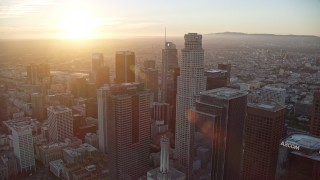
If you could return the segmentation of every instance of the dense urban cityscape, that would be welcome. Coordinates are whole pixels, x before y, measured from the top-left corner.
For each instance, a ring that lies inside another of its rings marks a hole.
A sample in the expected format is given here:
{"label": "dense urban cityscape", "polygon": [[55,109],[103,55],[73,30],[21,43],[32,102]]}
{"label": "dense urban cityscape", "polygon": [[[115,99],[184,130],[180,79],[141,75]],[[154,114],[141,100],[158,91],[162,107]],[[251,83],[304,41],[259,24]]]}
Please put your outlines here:
{"label": "dense urban cityscape", "polygon": [[[260,35],[226,33],[201,35],[196,33],[184,34],[184,44],[178,46],[173,42],[158,38],[156,43],[149,41],[143,42],[137,51],[116,51],[113,58],[108,54],[92,52],[90,60],[83,60],[80,51],[70,60],[63,63],[43,60],[38,63],[25,59],[40,58],[43,54],[31,49],[27,52],[9,53],[12,46],[19,50],[19,44],[32,41],[0,42],[8,45],[8,50],[2,52],[1,73],[1,174],[1,179],[53,179],[57,178],[68,179],[234,179],[303,179],[316,179],[320,177],[320,120],[319,116],[320,86],[320,50],[319,37]],[[279,40],[300,42],[303,38],[306,42],[293,48],[291,44],[279,46],[276,41]],[[275,45],[258,46],[252,42],[262,40],[269,36]],[[222,50],[218,47],[212,48],[219,39],[227,39]],[[144,49],[151,44],[153,52]],[[84,63],[79,65],[77,59],[81,59]],[[161,43],[162,49],[154,49]],[[33,44],[34,49],[42,48]],[[228,40],[234,43],[228,46]],[[138,42],[144,40],[132,39]]]}
{"label": "dense urban cityscape", "polygon": [[0,0],[0,180],[235,180],[320,180],[320,0],[271,0],[265,1],[243,0],[214,1],[210,0],[195,1],[169,0],[156,1],[144,0],[134,1],[72,0]]}

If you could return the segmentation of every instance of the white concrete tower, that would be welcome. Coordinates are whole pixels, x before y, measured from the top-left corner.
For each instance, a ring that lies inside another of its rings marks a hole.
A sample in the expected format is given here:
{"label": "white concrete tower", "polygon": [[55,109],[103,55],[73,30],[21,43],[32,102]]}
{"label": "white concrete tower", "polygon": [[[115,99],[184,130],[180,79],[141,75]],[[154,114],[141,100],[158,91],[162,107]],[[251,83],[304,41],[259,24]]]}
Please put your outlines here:
{"label": "white concrete tower", "polygon": [[56,141],[54,142],[60,141],[64,141],[65,139],[73,136],[73,120],[72,111],[71,109],[64,106],[51,106],[47,108],[48,120],[48,125],[49,137],[50,141]]}
{"label": "white concrete tower", "polygon": [[162,136],[161,141],[161,148],[160,165],[160,173],[165,174],[167,174],[169,171],[169,140],[166,136]]}
{"label": "white concrete tower", "polygon": [[177,109],[176,118],[175,151],[175,155],[182,166],[186,167],[185,168],[187,179],[191,178],[193,160],[192,162],[192,154],[194,131],[194,123],[190,122],[190,109],[194,106],[195,102],[199,97],[199,93],[205,90],[204,65],[204,51],[202,47],[202,35],[195,33],[189,33],[184,36],[185,42],[185,46],[182,50],[182,58],[180,64],[180,75],[177,81],[177,101],[176,105]]}

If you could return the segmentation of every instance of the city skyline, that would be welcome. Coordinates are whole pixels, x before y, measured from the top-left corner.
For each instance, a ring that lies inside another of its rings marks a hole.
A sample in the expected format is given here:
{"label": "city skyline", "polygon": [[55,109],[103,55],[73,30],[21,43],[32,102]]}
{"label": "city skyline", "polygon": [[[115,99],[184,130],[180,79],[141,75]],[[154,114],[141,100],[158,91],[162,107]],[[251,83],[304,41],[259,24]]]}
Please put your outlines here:
{"label": "city skyline", "polygon": [[21,39],[56,38],[60,39],[69,38],[120,38],[152,36],[163,36],[164,27],[167,27],[169,36],[176,36],[190,32],[196,32],[204,34],[230,31],[234,32],[278,34],[313,35],[320,36],[320,27],[317,17],[320,17],[320,0],[315,0],[305,1],[297,0],[291,1],[287,0],[279,2],[274,0],[270,1],[260,2],[249,0],[239,2],[235,1],[222,2],[216,1],[187,2],[181,1],[165,1],[153,2],[144,0],[136,2],[127,1],[115,2],[104,2],[100,0],[88,1],[84,1],[36,0],[13,0],[15,1],[4,0],[0,6],[0,17],[1,21],[0,28],[0,39]]}
{"label": "city skyline", "polygon": [[[103,40],[95,46],[78,48],[74,46],[70,52],[60,47],[51,50],[45,40],[2,41],[0,81],[0,175],[6,179],[89,179],[121,179],[165,180],[169,178],[177,180],[220,179],[230,180],[239,179],[293,179],[314,179],[320,176],[320,139],[316,132],[319,128],[318,117],[319,113],[320,63],[319,38],[307,36],[302,37],[259,35],[252,36],[232,34],[224,35],[219,39],[196,33],[186,33],[183,42],[174,39],[172,44],[159,38],[155,40],[135,39],[128,41],[116,40],[109,45]],[[39,59],[50,59],[53,61],[32,62]],[[176,41],[182,49],[175,49]],[[156,41],[160,41],[157,46],[150,46]],[[123,45],[111,47],[117,43]],[[110,52],[115,53],[111,58]]]}

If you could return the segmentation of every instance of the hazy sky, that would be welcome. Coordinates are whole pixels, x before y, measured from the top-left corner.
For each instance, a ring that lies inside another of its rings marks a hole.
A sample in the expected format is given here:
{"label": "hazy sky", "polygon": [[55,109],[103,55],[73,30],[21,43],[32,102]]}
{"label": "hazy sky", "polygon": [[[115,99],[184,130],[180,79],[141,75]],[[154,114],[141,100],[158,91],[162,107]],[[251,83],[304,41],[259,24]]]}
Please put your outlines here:
{"label": "hazy sky", "polygon": [[84,1],[78,0],[0,0],[0,38],[53,38],[76,37],[92,37],[96,38],[111,37],[148,36],[160,36],[164,34],[164,27],[167,27],[167,34],[173,36],[183,36],[183,34],[188,32],[209,33],[231,31],[235,32],[258,33],[290,34],[307,35],[315,35],[320,36],[320,0],[216,0],[125,0],[88,0]]}

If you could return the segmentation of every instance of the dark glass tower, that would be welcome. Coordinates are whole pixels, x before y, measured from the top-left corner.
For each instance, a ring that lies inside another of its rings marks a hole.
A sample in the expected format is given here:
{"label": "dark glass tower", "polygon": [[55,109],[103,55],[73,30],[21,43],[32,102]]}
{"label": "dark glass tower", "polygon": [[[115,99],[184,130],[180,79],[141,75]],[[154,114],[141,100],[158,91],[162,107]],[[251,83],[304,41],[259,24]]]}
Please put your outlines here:
{"label": "dark glass tower", "polygon": [[115,67],[116,69],[116,80],[115,78],[116,83],[124,83],[135,82],[135,56],[134,52],[126,51],[120,51],[116,53]]}
{"label": "dark glass tower", "polygon": [[275,178],[277,160],[279,144],[281,140],[285,135],[285,108],[277,103],[273,102],[263,102],[261,103],[248,103],[247,110],[247,116],[245,124],[245,130],[244,134],[245,144],[243,160],[242,180],[250,179],[254,179],[267,180]]}
{"label": "dark glass tower", "polygon": [[212,168],[211,175],[211,179],[216,180],[229,180],[240,179],[241,166],[242,162],[244,122],[245,121],[246,113],[247,93],[235,89],[225,88],[219,88],[211,90],[200,92],[200,100],[196,102],[196,106],[189,115],[190,121],[195,123],[195,132],[202,134],[200,139],[196,137],[194,148],[202,148],[209,149],[211,156],[211,164]]}
{"label": "dark glass tower", "polygon": [[320,136],[320,91],[318,91],[314,92],[313,106],[312,109],[312,116],[310,128],[311,134],[318,136]]}

